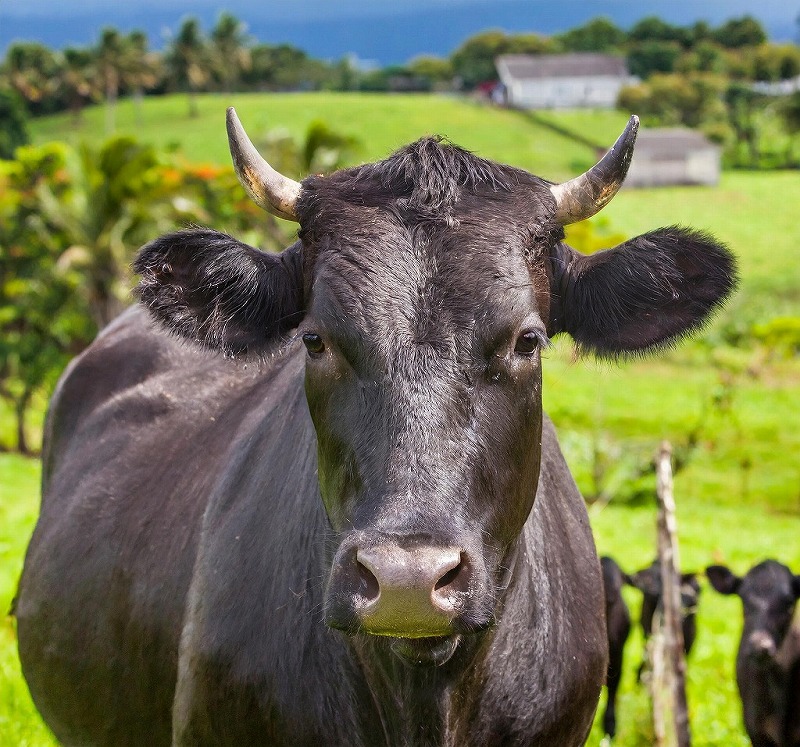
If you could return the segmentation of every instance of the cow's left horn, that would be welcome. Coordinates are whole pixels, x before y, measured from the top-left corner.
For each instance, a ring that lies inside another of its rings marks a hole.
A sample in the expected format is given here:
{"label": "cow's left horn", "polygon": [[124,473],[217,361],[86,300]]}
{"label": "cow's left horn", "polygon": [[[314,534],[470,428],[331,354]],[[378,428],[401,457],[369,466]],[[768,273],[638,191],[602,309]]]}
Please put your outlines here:
{"label": "cow's left horn", "polygon": [[604,207],[616,194],[622,185],[632,158],[634,145],[639,127],[638,116],[632,115],[625,129],[612,147],[595,166],[583,174],[562,184],[552,185],[550,189],[556,202],[556,220],[562,225],[574,223],[591,217]]}
{"label": "cow's left horn", "polygon": [[253,201],[263,209],[279,217],[296,221],[296,202],[301,189],[300,183],[282,175],[270,166],[268,162],[261,156],[253,145],[242,126],[233,107],[228,107],[227,112],[227,130],[230,150],[237,177]]}

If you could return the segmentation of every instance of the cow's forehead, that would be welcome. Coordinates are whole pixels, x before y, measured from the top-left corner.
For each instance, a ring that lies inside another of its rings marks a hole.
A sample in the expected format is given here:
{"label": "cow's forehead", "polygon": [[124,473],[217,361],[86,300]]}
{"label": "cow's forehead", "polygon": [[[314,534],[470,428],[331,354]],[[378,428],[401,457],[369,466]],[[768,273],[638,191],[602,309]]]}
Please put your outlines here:
{"label": "cow's forehead", "polygon": [[792,575],[790,570],[782,564],[772,561],[766,561],[752,568],[744,577],[743,592],[761,596],[792,596]]}
{"label": "cow's forehead", "polygon": [[374,215],[356,223],[353,230],[332,231],[321,238],[314,254],[312,298],[327,308],[328,313],[341,316],[371,317],[373,326],[381,321],[394,328],[407,328],[412,337],[430,327],[470,327],[477,322],[485,324],[513,322],[530,313],[536,297],[537,273],[530,261],[530,237],[526,228],[508,223],[502,233],[489,233],[481,222],[458,223],[448,226],[420,223],[412,226],[393,215]]}

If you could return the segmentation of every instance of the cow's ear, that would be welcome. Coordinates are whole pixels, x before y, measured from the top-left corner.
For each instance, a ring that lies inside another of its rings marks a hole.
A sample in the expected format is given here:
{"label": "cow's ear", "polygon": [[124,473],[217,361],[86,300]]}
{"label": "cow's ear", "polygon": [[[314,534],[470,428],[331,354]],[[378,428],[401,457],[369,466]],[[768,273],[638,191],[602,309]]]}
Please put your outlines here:
{"label": "cow's ear", "polygon": [[661,595],[661,589],[659,571],[651,566],[647,568],[630,575],[630,585],[645,594],[656,597]]}
{"label": "cow's ear", "polygon": [[708,235],[678,227],[657,230],[634,238],[614,248],[586,256],[561,243],[555,247],[551,256],[551,316],[547,331],[551,336],[563,332],[569,333],[581,349],[593,352],[602,357],[614,357],[666,346],[703,325],[715,309],[722,304],[736,286],[737,276],[735,260],[727,248]]}
{"label": "cow's ear", "polygon": [[796,598],[800,598],[800,575],[794,575],[793,580],[792,587]]}
{"label": "cow's ear", "polygon": [[205,229],[177,231],[159,238],[142,247],[134,263],[134,270],[142,276],[135,292],[139,300],[167,330],[211,349],[234,355],[262,352],[273,341],[299,322],[303,312],[303,276],[300,242],[277,254],[268,254],[242,243],[223,233]]}
{"label": "cow's ear", "polygon": [[706,568],[706,575],[713,588],[721,594],[729,595],[737,593],[741,583],[741,578],[732,573],[727,567],[719,565],[713,565]]}

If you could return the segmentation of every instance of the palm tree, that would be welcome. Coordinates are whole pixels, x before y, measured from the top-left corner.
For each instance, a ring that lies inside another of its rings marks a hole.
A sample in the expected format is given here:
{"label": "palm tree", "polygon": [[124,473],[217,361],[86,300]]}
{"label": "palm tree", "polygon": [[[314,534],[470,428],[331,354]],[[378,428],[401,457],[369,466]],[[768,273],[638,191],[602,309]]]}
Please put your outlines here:
{"label": "palm tree", "polygon": [[96,85],[97,74],[94,65],[94,56],[91,51],[79,48],[67,48],[62,52],[59,76],[59,86],[73,117],[73,122],[77,124],[80,120],[82,107],[98,93]]}
{"label": "palm tree", "polygon": [[59,236],[65,249],[58,260],[59,266],[80,273],[82,291],[94,322],[101,327],[113,319],[129,301],[131,282],[129,265],[135,249],[154,236],[174,227],[175,215],[172,200],[175,186],[165,180],[165,172],[153,147],[140,144],[128,137],[116,137],[97,149],[85,144],[67,162],[69,189],[58,193],[51,183],[40,184],[37,190],[38,214],[50,235]]}
{"label": "palm tree", "polygon": [[166,60],[170,75],[177,87],[187,91],[189,96],[189,114],[193,117],[198,115],[195,92],[205,86],[210,77],[208,46],[197,19],[191,17],[184,20],[167,53]]}
{"label": "palm tree", "polygon": [[104,28],[101,32],[99,43],[95,49],[95,63],[99,86],[103,90],[106,103],[106,133],[109,134],[115,130],[115,108],[121,82],[124,63],[125,46],[123,38],[118,30],[113,28]]}
{"label": "palm tree", "polygon": [[148,51],[148,42],[146,33],[136,30],[129,34],[126,40],[125,51],[124,75],[125,81],[133,90],[137,126],[142,123],[141,104],[145,91],[154,87],[160,79],[160,68],[159,56],[154,53]]}
{"label": "palm tree", "polygon": [[221,79],[224,92],[230,92],[240,80],[241,72],[250,68],[251,64],[251,56],[249,47],[250,41],[246,33],[246,25],[228,12],[222,12],[211,34],[212,51],[215,71]]}
{"label": "palm tree", "polygon": [[309,125],[302,139],[296,139],[286,129],[278,128],[268,132],[262,143],[263,151],[267,153],[269,162],[282,173],[302,178],[311,173],[329,173],[345,166],[352,165],[358,152],[361,148],[361,143],[357,138],[332,130],[324,121],[314,120]]}
{"label": "palm tree", "polygon": [[53,52],[42,44],[29,42],[19,42],[11,45],[7,51],[4,76],[8,86],[17,92],[29,106],[34,113],[54,90],[57,84],[56,73],[58,66]]}

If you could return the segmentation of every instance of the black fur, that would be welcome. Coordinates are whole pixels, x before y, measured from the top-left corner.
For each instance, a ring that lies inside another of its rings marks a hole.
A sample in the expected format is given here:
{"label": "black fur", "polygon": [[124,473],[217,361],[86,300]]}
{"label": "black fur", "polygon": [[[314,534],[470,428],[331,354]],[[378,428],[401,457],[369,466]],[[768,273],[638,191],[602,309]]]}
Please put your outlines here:
{"label": "black fur", "polygon": [[735,259],[724,246],[707,234],[675,226],[646,233],[611,249],[585,257],[561,244],[554,252],[554,318],[551,322],[553,334],[564,330],[573,337],[580,348],[603,357],[613,357],[652,350],[671,345],[704,325],[714,310],[723,304],[738,282]]}
{"label": "black fur", "polygon": [[607,636],[609,652],[609,661],[606,680],[607,698],[603,719],[603,731],[612,738],[616,735],[617,727],[616,700],[618,688],[621,681],[624,658],[624,650],[631,628],[630,613],[622,595],[622,588],[628,578],[612,558],[606,556],[601,558],[605,599]]}
{"label": "black fur", "polygon": [[741,699],[745,729],[754,747],[800,747],[800,625],[793,621],[796,604],[800,594],[800,576],[793,574],[789,568],[774,560],[765,560],[752,567],[743,577],[737,576],[724,566],[716,565],[706,568],[706,574],[714,589],[724,595],[739,595],[742,601],[743,627],[736,658],[736,679]]}

